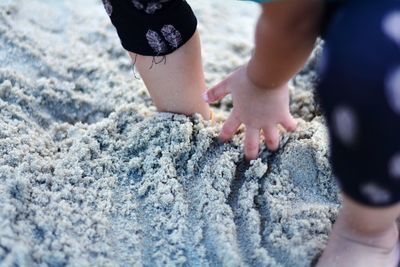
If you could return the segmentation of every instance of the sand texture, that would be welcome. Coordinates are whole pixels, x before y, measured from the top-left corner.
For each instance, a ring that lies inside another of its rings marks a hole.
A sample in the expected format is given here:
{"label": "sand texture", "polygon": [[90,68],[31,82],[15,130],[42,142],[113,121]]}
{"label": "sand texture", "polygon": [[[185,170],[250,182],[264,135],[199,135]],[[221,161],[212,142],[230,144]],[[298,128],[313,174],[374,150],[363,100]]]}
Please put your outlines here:
{"label": "sand texture", "polygon": [[[243,134],[239,133],[230,143],[222,144],[216,138],[221,125],[210,125],[197,117],[156,113],[142,81],[134,78],[130,60],[121,47],[116,34],[100,2],[93,0],[0,0],[0,266],[289,266],[309,266],[323,248],[339,205],[339,198],[327,158],[328,150],[325,126],[313,98],[315,56],[293,82],[291,110],[299,121],[299,131],[283,135],[280,151],[271,154],[264,147],[259,159],[249,164],[243,160],[242,145]],[[256,4],[237,1],[192,0],[191,4],[198,16],[207,82],[210,86],[247,61],[251,53],[254,23],[259,11]],[[225,118],[232,105],[229,97],[213,107],[221,118]]]}

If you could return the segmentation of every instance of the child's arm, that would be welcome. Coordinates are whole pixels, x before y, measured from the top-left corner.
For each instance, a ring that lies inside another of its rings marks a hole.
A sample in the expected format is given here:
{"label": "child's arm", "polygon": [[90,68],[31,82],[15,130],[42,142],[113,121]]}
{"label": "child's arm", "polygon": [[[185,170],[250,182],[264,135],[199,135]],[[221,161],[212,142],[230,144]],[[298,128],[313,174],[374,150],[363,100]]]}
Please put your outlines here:
{"label": "child's arm", "polygon": [[314,44],[319,32],[322,9],[322,1],[318,0],[302,0],[298,1],[282,0],[262,5],[262,14],[259,19],[256,30],[255,51],[248,65],[248,72],[250,80],[256,85],[267,89],[276,88],[284,84],[297,73],[304,64],[313,50]]}
{"label": "child's arm", "polygon": [[208,91],[204,97],[207,102],[215,102],[231,92],[233,100],[233,110],[224,125],[220,134],[221,139],[226,140],[232,137],[240,125],[244,123],[246,127],[245,142],[245,154],[247,159],[253,159],[258,157],[260,130],[263,130],[266,143],[269,149],[274,150],[278,148],[279,142],[279,132],[276,124],[280,124],[289,131],[295,130],[296,124],[289,110],[289,95],[287,83],[290,78],[297,73],[304,64],[312,50],[319,31],[319,26],[322,10],[322,0],[306,0],[300,1],[282,0],[271,3],[262,4],[262,13],[258,21],[256,30],[255,51],[249,63],[236,71],[223,81]]}
{"label": "child's arm", "polygon": [[207,103],[201,100],[201,96],[204,92],[206,88],[202,66],[200,42],[197,30],[194,35],[184,45],[166,56],[166,64],[162,63],[152,65],[153,56],[143,56],[129,53],[131,57],[136,63],[136,67],[142,78],[150,94],[155,105],[159,111],[177,113],[189,115],[196,113],[200,113],[204,119],[210,119],[210,110]]}

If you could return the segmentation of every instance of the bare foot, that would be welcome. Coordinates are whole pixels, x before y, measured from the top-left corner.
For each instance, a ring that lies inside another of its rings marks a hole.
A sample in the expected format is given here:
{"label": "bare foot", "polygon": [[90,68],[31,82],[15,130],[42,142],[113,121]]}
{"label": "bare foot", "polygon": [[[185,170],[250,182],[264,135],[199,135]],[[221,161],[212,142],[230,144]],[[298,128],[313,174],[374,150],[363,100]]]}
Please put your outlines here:
{"label": "bare foot", "polygon": [[396,225],[381,234],[373,236],[366,236],[358,235],[353,232],[348,230],[342,221],[337,221],[333,228],[327,245],[317,265],[317,267],[372,267],[394,267],[398,266],[400,255],[400,246],[398,240],[398,229]]}

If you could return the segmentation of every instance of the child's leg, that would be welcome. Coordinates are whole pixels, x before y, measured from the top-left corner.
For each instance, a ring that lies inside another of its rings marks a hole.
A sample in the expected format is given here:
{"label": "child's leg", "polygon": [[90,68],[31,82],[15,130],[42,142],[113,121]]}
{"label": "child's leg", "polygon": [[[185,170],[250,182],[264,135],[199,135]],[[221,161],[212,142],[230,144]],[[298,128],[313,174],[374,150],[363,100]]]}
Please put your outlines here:
{"label": "child's leg", "polygon": [[321,66],[321,80],[317,89],[329,128],[332,167],[344,194],[343,206],[333,228],[325,251],[320,259],[318,266],[392,266],[397,266],[399,251],[395,247],[398,241],[398,230],[394,222],[400,214],[400,124],[400,40],[399,32],[400,2],[388,0],[380,1],[350,1],[344,5],[329,27],[326,36],[326,45]]}
{"label": "child's leg", "polygon": [[140,0],[103,0],[105,8],[118,32],[123,47],[127,50],[145,83],[155,104],[159,111],[173,112],[187,114],[199,113],[206,119],[210,119],[210,111],[208,106],[202,99],[201,95],[206,89],[201,59],[201,52],[199,36],[196,30],[197,21],[189,5],[183,0],[154,1]]}
{"label": "child's leg", "polygon": [[206,88],[202,66],[199,35],[196,31],[192,38],[184,45],[167,56],[166,63],[154,64],[150,70],[153,60],[153,56],[141,56],[130,53],[133,60],[136,60],[136,66],[153,100],[159,111],[163,111],[186,114],[200,113],[205,119],[209,119],[210,113],[208,105],[203,101],[201,96],[204,92]]}
{"label": "child's leg", "polygon": [[396,266],[399,261],[399,256],[400,248],[398,245],[399,233],[395,220],[400,214],[400,204],[385,208],[376,209],[361,205],[344,196],[341,210],[330,235],[329,241],[319,261],[317,266],[322,267],[332,267],[336,266],[345,267],[362,267],[366,266],[377,267],[391,267]]}

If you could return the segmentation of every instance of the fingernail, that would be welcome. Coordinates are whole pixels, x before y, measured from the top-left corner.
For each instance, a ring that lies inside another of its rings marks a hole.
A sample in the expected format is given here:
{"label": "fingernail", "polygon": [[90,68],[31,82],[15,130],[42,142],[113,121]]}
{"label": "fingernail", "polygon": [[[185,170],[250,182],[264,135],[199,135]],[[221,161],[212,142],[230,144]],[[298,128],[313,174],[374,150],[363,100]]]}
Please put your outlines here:
{"label": "fingernail", "polygon": [[207,92],[204,92],[202,95],[203,100],[208,103],[209,101],[208,95]]}

